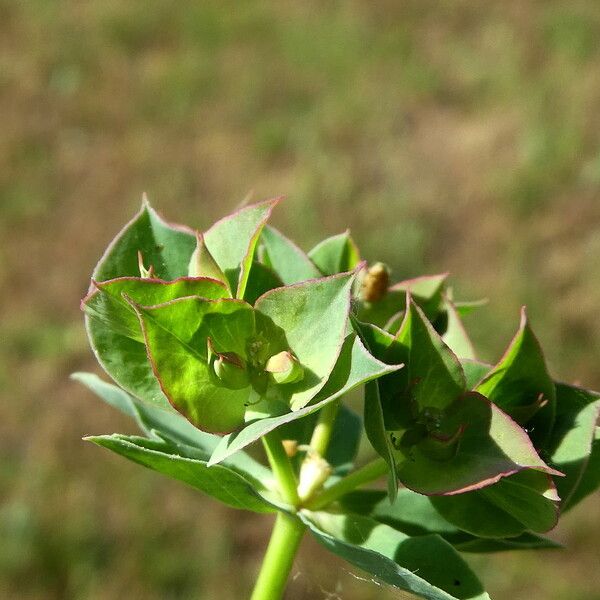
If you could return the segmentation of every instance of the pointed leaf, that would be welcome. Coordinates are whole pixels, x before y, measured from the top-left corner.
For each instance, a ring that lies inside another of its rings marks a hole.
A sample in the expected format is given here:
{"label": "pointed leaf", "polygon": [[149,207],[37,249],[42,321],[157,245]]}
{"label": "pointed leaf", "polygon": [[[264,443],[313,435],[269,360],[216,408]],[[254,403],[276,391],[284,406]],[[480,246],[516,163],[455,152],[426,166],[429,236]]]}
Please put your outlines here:
{"label": "pointed leaf", "polygon": [[406,458],[402,462],[402,451],[396,457],[399,479],[408,488],[426,495],[439,495],[458,494],[492,485],[502,478],[526,469],[533,469],[555,475],[561,474],[548,466],[538,455],[526,434],[511,418],[480,394],[469,392],[460,397],[443,418],[437,436],[443,439],[460,432],[453,454],[439,456],[434,442],[428,438],[412,447]]}
{"label": "pointed leaf", "polygon": [[547,440],[554,422],[556,398],[554,385],[548,373],[540,345],[529,325],[524,308],[521,315],[521,324],[518,332],[501,360],[477,387],[475,390],[487,397],[495,404],[512,416],[522,425],[526,425],[536,446],[541,448]]}
{"label": "pointed leaf", "polygon": [[139,276],[138,251],[142,251],[144,263],[149,267],[153,267],[156,278],[170,280],[187,275],[187,266],[195,244],[195,238],[191,230],[183,226],[169,223],[163,220],[145,200],[141,209],[114,239],[108,247],[93,272],[92,280],[101,281],[127,276]]}
{"label": "pointed leaf", "polygon": [[370,517],[410,536],[420,536],[430,534],[438,534],[462,552],[494,552],[518,549],[536,549],[561,547],[555,542],[532,533],[524,533],[517,537],[506,539],[480,538],[462,531],[441,516],[431,503],[429,497],[421,495],[404,488],[399,490],[397,499],[391,505],[383,491],[375,490],[357,490],[341,498],[339,502],[344,511]]}
{"label": "pointed leaf", "polygon": [[281,391],[293,411],[303,408],[325,384],[335,364],[344,340],[349,313],[351,288],[354,278],[354,272],[341,275],[319,279],[276,289],[266,293],[255,304],[256,309],[271,319],[275,325],[284,331],[290,348],[304,369],[304,376],[301,381],[281,387]]}
{"label": "pointed leaf", "polygon": [[557,480],[557,488],[562,500],[561,510],[564,511],[573,506],[572,500],[577,491],[589,463],[592,452],[600,410],[600,394],[565,384],[556,384],[556,415],[555,422],[548,446],[552,464],[566,476]]}
{"label": "pointed leaf", "polygon": [[[82,307],[90,317],[100,320],[104,326],[130,338],[143,343],[143,338],[137,316],[130,304],[125,300],[124,296],[128,297],[136,303],[144,305],[153,305],[167,302],[174,299],[194,295],[209,299],[227,298],[229,294],[225,285],[215,279],[183,277],[169,282],[156,279],[125,277],[95,283],[95,289],[82,300]],[[118,353],[118,344],[112,350]]]}
{"label": "pointed leaf", "polygon": [[430,275],[399,282],[390,287],[386,295],[377,302],[362,302],[358,308],[358,317],[360,321],[371,323],[380,327],[384,327],[391,332],[395,330],[395,323],[399,323],[399,319],[406,307],[406,296],[408,292],[413,299],[421,308],[427,317],[432,320],[436,318],[440,312],[442,300],[442,293],[448,273],[436,275]]}
{"label": "pointed leaf", "polygon": [[204,277],[214,279],[223,283],[231,295],[227,278],[206,246],[204,239],[201,233],[197,231],[196,238],[196,247],[190,259],[188,270],[189,277]]}
{"label": "pointed leaf", "polygon": [[469,390],[473,390],[487,374],[491,371],[493,367],[486,363],[480,361],[469,359],[462,359],[461,363],[466,380],[467,388]]}
{"label": "pointed leaf", "polygon": [[580,480],[579,484],[570,498],[566,508],[570,509],[590,494],[598,490],[600,486],[600,427],[596,427],[594,439],[590,456],[585,469]]}
{"label": "pointed leaf", "polygon": [[517,536],[528,530],[543,532],[553,529],[558,519],[558,495],[550,477],[535,471],[524,471],[503,479],[494,485],[483,489],[453,496],[437,497],[430,498],[431,503],[443,517],[463,530],[476,536],[496,538]]}
{"label": "pointed leaf", "polygon": [[241,431],[224,436],[210,459],[210,464],[218,463],[257,440],[267,433],[287,423],[314,413],[358,386],[378,377],[394,371],[401,367],[397,365],[386,365],[376,359],[369,353],[356,335],[351,334],[346,339],[335,367],[326,385],[312,403],[304,408],[294,412],[285,412],[280,415],[266,418],[260,418],[248,423]]}
{"label": "pointed leaf", "polygon": [[412,538],[374,520],[361,516],[302,511],[300,517],[317,540],[328,549],[376,578],[397,588],[430,600],[475,599],[480,600],[489,599],[478,580],[457,552],[439,536],[433,535]]}
{"label": "pointed leaf", "polygon": [[360,255],[356,245],[350,236],[350,232],[348,230],[343,233],[328,238],[322,241],[309,252],[308,256],[317,267],[323,275],[331,275],[342,272],[351,271],[357,266],[360,261]]}
{"label": "pointed leaf", "polygon": [[207,352],[207,342],[209,337],[217,351],[234,353],[246,360],[247,341],[255,334],[255,315],[251,307],[243,301],[229,299],[211,300],[195,297],[188,297],[152,307],[135,306],[143,330],[145,341],[152,367],[165,395],[173,406],[196,426],[208,432],[217,433],[227,432],[237,428],[243,424],[246,406],[253,391],[250,386],[240,389],[230,389],[222,385],[212,371]]}
{"label": "pointed leaf", "polygon": [[409,349],[409,359],[407,367],[409,380],[411,384],[411,393],[418,405],[422,407],[430,407],[442,409],[450,405],[466,388],[465,378],[460,362],[444,342],[420,309],[411,299],[408,310],[397,337],[398,341]]}
{"label": "pointed leaf", "polygon": [[262,513],[274,512],[277,507],[260,494],[266,490],[259,489],[239,474],[222,465],[208,467],[206,461],[180,456],[178,448],[164,442],[137,437],[114,434],[113,435],[91,436],[85,439],[160,473],[181,481],[207,494],[231,507]]}
{"label": "pointed leaf", "polygon": [[[261,241],[266,252],[265,258],[268,266],[272,268],[286,286],[307,280],[322,277],[322,274],[309,258],[302,250],[275,228],[267,226],[262,230]],[[344,271],[349,271],[353,269],[347,269]]]}
{"label": "pointed leaf", "polygon": [[244,298],[249,304],[254,305],[257,299],[268,291],[284,286],[281,280],[272,269],[258,262],[254,261],[251,266],[251,269],[246,288]]}
{"label": "pointed leaf", "polygon": [[[190,422],[177,412],[164,410],[137,400],[118,387],[103,381],[95,373],[73,373],[71,378],[83,384],[108,404],[136,420],[141,430],[147,435],[156,439],[166,441],[186,449],[186,455],[189,456],[191,448],[196,451],[194,457],[207,461],[221,439],[219,436],[206,433],[194,427]],[[244,452],[240,451],[221,463],[251,481],[255,480],[260,482],[265,487],[270,487],[273,477],[271,471]]]}
{"label": "pointed leaf", "polygon": [[204,241],[208,250],[228,280],[230,288],[237,298],[243,298],[256,246],[262,230],[273,209],[280,199],[275,199],[245,207],[215,223],[204,235]]}
{"label": "pointed leaf", "polygon": [[467,333],[459,315],[453,302],[446,298],[444,302],[447,319],[447,323],[445,332],[442,338],[445,343],[453,352],[457,356],[462,359],[476,359],[476,354],[473,345]]}

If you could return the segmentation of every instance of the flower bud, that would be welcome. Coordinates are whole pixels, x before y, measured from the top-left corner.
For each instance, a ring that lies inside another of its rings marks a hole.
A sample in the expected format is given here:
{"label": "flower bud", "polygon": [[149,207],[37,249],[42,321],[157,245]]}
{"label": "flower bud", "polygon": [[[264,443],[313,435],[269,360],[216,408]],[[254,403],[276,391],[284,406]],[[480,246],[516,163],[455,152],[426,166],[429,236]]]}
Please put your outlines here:
{"label": "flower bud", "polygon": [[249,376],[242,359],[236,353],[224,353],[218,354],[212,366],[217,377],[224,385],[230,389],[242,389],[250,384]]}
{"label": "flower bud", "polygon": [[271,357],[270,357],[266,364],[265,369],[270,375],[273,381],[279,384],[285,384],[297,382],[303,377],[304,371],[302,366],[294,356],[288,351],[283,351]]}
{"label": "flower bud", "polygon": [[332,469],[328,462],[318,454],[314,452],[309,452],[306,457],[301,466],[299,476],[298,494],[301,500],[304,501],[310,498],[321,489],[323,485],[332,473]]}
{"label": "flower bud", "polygon": [[360,294],[361,299],[366,302],[375,302],[382,299],[387,292],[389,285],[389,268],[383,263],[377,262],[368,269],[362,280]]}

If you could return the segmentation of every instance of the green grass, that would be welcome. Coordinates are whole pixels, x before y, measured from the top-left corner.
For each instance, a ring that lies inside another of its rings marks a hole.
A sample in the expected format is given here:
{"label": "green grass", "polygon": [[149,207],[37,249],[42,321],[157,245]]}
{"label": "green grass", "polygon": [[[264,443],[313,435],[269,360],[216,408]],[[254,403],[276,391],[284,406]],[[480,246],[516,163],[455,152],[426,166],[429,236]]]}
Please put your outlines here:
{"label": "green grass", "polygon": [[[307,246],[350,225],[367,259],[388,261],[396,278],[452,270],[458,295],[492,300],[470,322],[484,359],[496,359],[517,326],[519,305],[526,301],[556,377],[599,387],[600,224],[600,77],[600,5],[594,0],[501,3],[454,0],[364,3],[222,2],[185,3],[116,1],[94,3],[0,0],[0,241],[1,324],[0,377],[3,392],[0,426],[0,596],[15,598],[241,598],[249,588],[266,539],[268,523],[257,517],[230,512],[183,488],[82,444],[81,435],[122,430],[129,426],[67,380],[68,373],[95,365],[86,346],[78,304],[93,266],[108,241],[136,209],[143,190],[167,216],[205,227],[253,190],[256,198],[288,193],[288,209],[275,216],[275,223]],[[600,518],[595,497],[568,519],[556,534],[570,546],[564,553],[518,554],[476,560],[495,598],[591,599],[600,595],[593,564],[600,550],[595,535]],[[302,552],[288,598],[323,597],[336,591],[344,600],[399,596],[353,576],[309,542]]]}

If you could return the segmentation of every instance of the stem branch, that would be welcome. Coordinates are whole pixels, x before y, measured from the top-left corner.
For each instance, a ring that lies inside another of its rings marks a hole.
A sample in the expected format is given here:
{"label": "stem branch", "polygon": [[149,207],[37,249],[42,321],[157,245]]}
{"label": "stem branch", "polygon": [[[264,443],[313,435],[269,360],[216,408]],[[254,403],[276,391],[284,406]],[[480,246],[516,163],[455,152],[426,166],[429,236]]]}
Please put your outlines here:
{"label": "stem branch", "polygon": [[378,458],[351,473],[334,484],[306,504],[306,508],[310,510],[319,510],[330,504],[345,494],[355,489],[360,486],[375,480],[382,476],[388,472],[388,465],[382,458]]}
{"label": "stem branch", "polygon": [[276,429],[264,435],[262,439],[269,462],[272,469],[278,482],[281,494],[286,502],[295,507],[299,506],[299,499],[297,489],[298,484],[295,472],[282,444],[280,436]]}
{"label": "stem branch", "polygon": [[313,451],[324,458],[332,435],[334,423],[340,406],[339,401],[334,401],[322,408],[319,413],[319,417],[311,438],[310,445]]}

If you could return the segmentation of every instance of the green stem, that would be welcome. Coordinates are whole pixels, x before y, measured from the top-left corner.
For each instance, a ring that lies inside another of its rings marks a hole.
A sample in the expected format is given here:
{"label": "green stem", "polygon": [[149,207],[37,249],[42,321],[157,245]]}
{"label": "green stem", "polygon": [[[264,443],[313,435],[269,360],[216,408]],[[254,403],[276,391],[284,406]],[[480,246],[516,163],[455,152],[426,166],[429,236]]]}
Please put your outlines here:
{"label": "green stem", "polygon": [[330,504],[345,494],[355,489],[360,486],[375,480],[382,476],[388,472],[388,465],[383,459],[378,458],[346,476],[328,488],[305,505],[310,510],[319,510]]}
{"label": "green stem", "polygon": [[339,409],[340,403],[334,401],[324,407],[319,413],[319,417],[311,438],[310,445],[313,451],[319,455],[324,457],[328,447],[331,437],[335,420]]}
{"label": "green stem", "polygon": [[306,528],[298,518],[279,512],[276,518],[275,524],[256,584],[250,600],[277,600],[282,598],[295,556]]}
{"label": "green stem", "polygon": [[278,482],[280,491],[282,496],[286,502],[295,507],[299,506],[299,499],[297,489],[298,482],[290,460],[286,453],[277,430],[273,430],[264,436],[262,439],[270,465]]}

